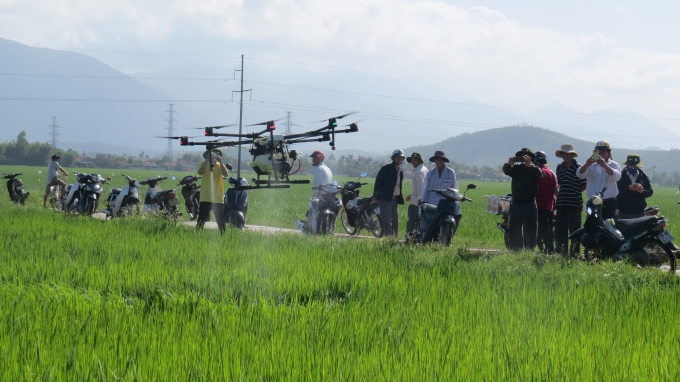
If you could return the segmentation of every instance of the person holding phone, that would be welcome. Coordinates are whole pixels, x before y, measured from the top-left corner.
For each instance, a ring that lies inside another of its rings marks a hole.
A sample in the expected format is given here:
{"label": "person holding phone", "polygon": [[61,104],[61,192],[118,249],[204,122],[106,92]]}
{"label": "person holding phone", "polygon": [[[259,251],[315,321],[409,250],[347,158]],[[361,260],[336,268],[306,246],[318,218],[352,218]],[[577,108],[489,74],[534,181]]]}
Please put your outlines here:
{"label": "person holding phone", "polygon": [[643,164],[638,154],[630,154],[627,157],[625,170],[617,184],[619,192],[617,199],[618,212],[617,219],[629,219],[643,217],[645,216],[646,198],[650,197],[654,194],[650,181],[646,174],[642,170]]}
{"label": "person holding phone", "polygon": [[509,246],[512,251],[519,251],[523,249],[531,250],[535,248],[537,240],[537,221],[538,217],[536,200],[539,190],[538,182],[544,177],[541,169],[534,165],[535,155],[529,148],[522,148],[503,165],[503,173],[512,178],[511,187],[513,201],[510,208],[509,219]]}
{"label": "person holding phone", "polygon": [[226,228],[224,212],[224,196],[225,192],[224,188],[223,177],[228,177],[228,171],[227,166],[222,161],[222,152],[218,149],[212,149],[204,152],[203,156],[205,160],[199,167],[197,173],[202,176],[201,193],[201,199],[199,205],[199,211],[197,221],[197,228],[203,228],[205,222],[210,220],[210,212],[213,210],[220,233],[224,233]]}
{"label": "person holding phone", "polygon": [[616,198],[619,193],[617,183],[621,178],[621,169],[619,164],[613,160],[611,146],[608,141],[598,141],[595,146],[592,155],[579,170],[576,176],[581,179],[587,179],[586,195],[590,198],[605,189],[604,193],[602,196],[603,201],[602,210],[602,218],[605,219],[615,218],[617,209],[617,200]]}

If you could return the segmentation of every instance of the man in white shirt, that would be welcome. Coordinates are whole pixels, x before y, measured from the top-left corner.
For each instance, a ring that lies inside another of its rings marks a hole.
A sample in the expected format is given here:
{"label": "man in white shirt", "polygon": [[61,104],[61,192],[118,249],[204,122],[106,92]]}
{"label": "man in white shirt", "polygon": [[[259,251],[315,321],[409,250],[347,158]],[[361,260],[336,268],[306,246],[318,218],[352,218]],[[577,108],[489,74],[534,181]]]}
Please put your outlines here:
{"label": "man in white shirt", "polygon": [[405,160],[413,166],[412,187],[412,193],[406,197],[406,201],[410,202],[408,208],[408,219],[406,227],[406,236],[407,240],[411,237],[417,226],[420,220],[420,215],[419,204],[422,200],[423,192],[423,186],[428,169],[424,166],[424,162],[420,153],[415,152]]}
{"label": "man in white shirt", "polygon": [[46,179],[46,191],[44,196],[43,207],[46,207],[47,199],[50,193],[50,186],[61,186],[60,193],[60,199],[64,197],[66,185],[66,182],[62,181],[58,176],[58,171],[61,171],[67,178],[68,174],[57,162],[60,157],[57,153],[51,156],[51,161],[48,165]]}
{"label": "man in white shirt", "polygon": [[610,142],[604,141],[598,141],[593,152],[593,156],[589,158],[576,174],[579,179],[587,179],[586,193],[589,198],[606,188],[603,195],[602,216],[604,220],[616,217],[617,205],[617,196],[619,192],[617,184],[621,177],[621,172],[620,165],[612,159]]}
{"label": "man in white shirt", "polygon": [[[324,163],[325,156],[322,150],[315,150],[310,156],[312,159],[312,164],[316,167],[314,175],[314,183],[313,187],[317,187],[323,185],[332,183],[332,172]],[[319,190],[314,190],[314,194],[313,197],[318,197]]]}

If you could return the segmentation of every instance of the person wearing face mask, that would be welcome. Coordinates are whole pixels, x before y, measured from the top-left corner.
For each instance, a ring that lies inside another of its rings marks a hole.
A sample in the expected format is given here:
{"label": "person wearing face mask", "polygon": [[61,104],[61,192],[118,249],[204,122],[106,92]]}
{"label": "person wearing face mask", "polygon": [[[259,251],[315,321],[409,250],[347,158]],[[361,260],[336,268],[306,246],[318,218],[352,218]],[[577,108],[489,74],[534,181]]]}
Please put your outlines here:
{"label": "person wearing face mask", "polygon": [[624,165],[626,166],[620,179],[617,183],[619,193],[617,199],[618,212],[617,219],[628,219],[637,218],[645,216],[644,211],[647,205],[646,198],[652,196],[653,192],[650,182],[647,176],[640,168],[644,165],[641,161],[640,156],[636,154],[629,154]]}

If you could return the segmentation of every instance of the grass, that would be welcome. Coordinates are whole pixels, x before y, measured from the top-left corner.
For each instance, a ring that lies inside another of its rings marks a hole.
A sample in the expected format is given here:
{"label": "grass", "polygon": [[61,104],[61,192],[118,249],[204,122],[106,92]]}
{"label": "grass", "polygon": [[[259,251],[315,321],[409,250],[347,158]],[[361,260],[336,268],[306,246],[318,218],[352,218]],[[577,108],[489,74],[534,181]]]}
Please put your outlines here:
{"label": "grass", "polygon": [[[468,246],[502,247],[501,236],[493,224],[498,218],[485,212],[485,193],[503,193],[509,184],[484,183],[468,194],[475,202],[465,204],[463,222],[452,247],[406,246],[391,240],[353,240],[290,235],[273,236],[230,230],[223,236],[211,230],[200,231],[159,219],[123,219],[105,222],[60,214],[40,208],[34,199],[24,208],[0,199],[0,334],[1,380],[332,380],[678,380],[680,371],[675,363],[680,354],[677,295],[680,289],[677,279],[654,269],[637,269],[622,263],[603,262],[592,265],[534,254],[488,256],[471,253]],[[297,195],[292,190],[283,204],[300,203],[300,210],[287,206],[259,210],[265,192],[275,193],[282,190],[257,190],[251,200],[251,219],[284,223],[292,214],[303,213],[311,190],[299,190]],[[674,223],[675,190],[657,189],[653,200]],[[42,185],[23,176],[29,188]]]}

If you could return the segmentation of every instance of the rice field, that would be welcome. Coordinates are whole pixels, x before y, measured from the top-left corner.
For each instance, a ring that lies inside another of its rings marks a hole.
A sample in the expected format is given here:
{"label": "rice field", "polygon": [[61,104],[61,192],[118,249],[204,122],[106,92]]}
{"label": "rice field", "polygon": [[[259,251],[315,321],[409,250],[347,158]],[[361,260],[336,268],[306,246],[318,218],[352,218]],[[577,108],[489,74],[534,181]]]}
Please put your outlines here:
{"label": "rice field", "polygon": [[[529,253],[492,256],[468,250],[472,247],[502,248],[502,239],[494,224],[498,217],[485,212],[485,194],[505,194],[509,183],[481,183],[467,195],[476,202],[465,204],[463,222],[452,247],[407,246],[393,240],[361,240],[293,235],[263,235],[255,232],[199,230],[152,217],[101,221],[55,213],[41,207],[44,184],[35,168],[26,168],[22,177],[32,194],[27,207],[13,206],[5,195],[0,200],[0,338],[1,380],[12,380],[544,380],[677,380],[680,376],[680,331],[677,327],[679,280],[655,269],[638,269],[627,264],[606,262],[591,264]],[[304,185],[287,190],[258,190],[251,193],[249,223],[292,228],[292,221],[304,213],[311,191]],[[652,200],[670,220],[670,231],[678,238],[676,190],[658,188]]]}

